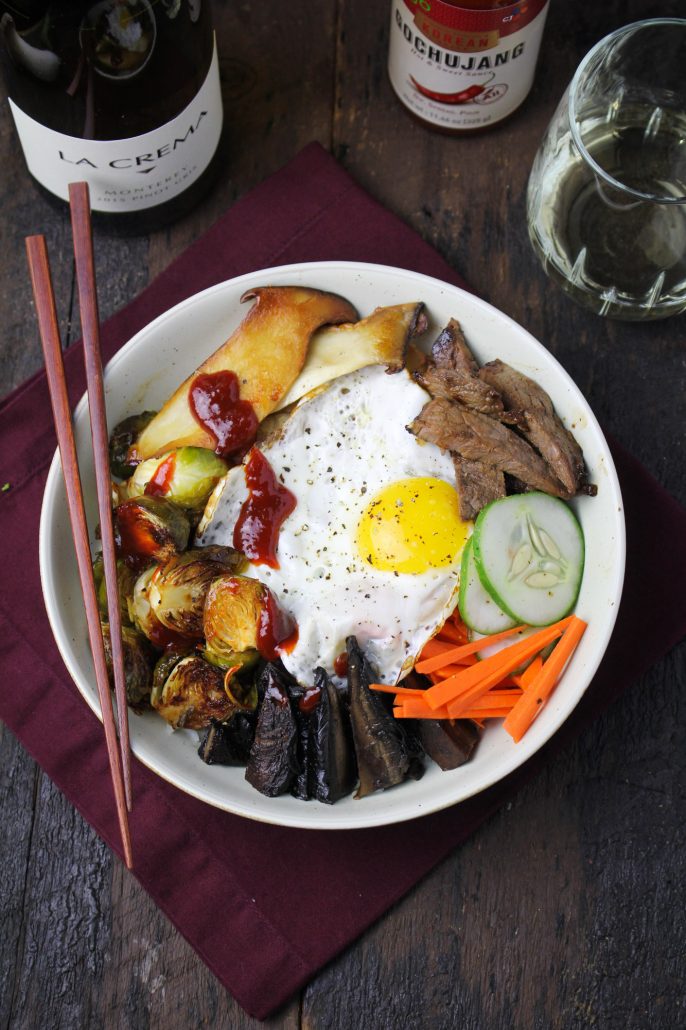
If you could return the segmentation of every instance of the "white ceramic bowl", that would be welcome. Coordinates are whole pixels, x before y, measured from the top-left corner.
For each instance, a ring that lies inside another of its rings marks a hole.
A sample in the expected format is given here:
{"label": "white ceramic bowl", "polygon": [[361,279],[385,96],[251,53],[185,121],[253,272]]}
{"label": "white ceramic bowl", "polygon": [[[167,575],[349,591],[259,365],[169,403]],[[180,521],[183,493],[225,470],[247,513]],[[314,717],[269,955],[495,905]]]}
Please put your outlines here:
{"label": "white ceramic bowl", "polygon": [[[482,362],[499,357],[533,378],[550,394],[556,409],[583,447],[591,481],[599,486],[596,498],[578,497],[573,504],[586,538],[586,570],[576,610],[589,626],[555,693],[522,741],[516,746],[498,722],[488,726],[472,761],[460,769],[443,773],[431,761],[423,778],[358,801],[349,796],[333,806],[281,797],[268,800],[246,783],[243,769],[206,765],[197,757],[198,735],[190,731],[173,732],[156,713],[130,717],[132,747],[137,757],[160,776],[207,803],[246,817],[284,825],[321,829],[344,829],[374,826],[410,819],[454,804],[490,786],[523,763],[546,742],[570,714],[588,686],[606,648],[614,625],[622,588],[625,554],[625,534],[620,490],[608,446],[589,407],[575,384],[548,351],[520,326],[488,304],[459,289],[429,277],[391,267],[345,262],[324,262],[283,266],[238,277],[191,297],[153,321],[123,347],[108,366],[105,379],[110,429],[126,415],[159,407],[185,377],[229,336],[247,312],[238,300],[245,291],[259,285],[300,284],[340,293],[349,299],[364,317],[379,305],[424,300],[430,320],[429,343],[451,316],[459,319],[476,355]],[[100,716],[59,460],[56,454],[47,479],[41,520],[40,562],[43,591],[52,629],[65,664],[88,705]],[[76,408],[75,425],[90,526],[97,523],[94,479],[88,470],[91,447],[85,396]]]}

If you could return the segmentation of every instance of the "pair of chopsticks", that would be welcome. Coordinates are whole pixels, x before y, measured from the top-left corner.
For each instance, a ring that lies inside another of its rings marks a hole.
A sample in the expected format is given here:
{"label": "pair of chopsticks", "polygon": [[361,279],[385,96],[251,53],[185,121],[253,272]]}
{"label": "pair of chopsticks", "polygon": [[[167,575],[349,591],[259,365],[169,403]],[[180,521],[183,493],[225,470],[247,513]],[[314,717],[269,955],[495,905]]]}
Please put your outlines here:
{"label": "pair of chopsticks", "polygon": [[106,417],[88,184],[82,182],[69,184],[69,197],[83,341],[103,558],[119,729],[117,736],[100,619],[78,461],[73,431],[56,309],[45,238],[41,235],[27,237],[26,247],[53,414],[65,483],[68,506],[100,702],[107,749],[126,866],[131,870],[133,863],[128,815],[132,805],[130,749],[117,574],[112,515],[108,435]]}

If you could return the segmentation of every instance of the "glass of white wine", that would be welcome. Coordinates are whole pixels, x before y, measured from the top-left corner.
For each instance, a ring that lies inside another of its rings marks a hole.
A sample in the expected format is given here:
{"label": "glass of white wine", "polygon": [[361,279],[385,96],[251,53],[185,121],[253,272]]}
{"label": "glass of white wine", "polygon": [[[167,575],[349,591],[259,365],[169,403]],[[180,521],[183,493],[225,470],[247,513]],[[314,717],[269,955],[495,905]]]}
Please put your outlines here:
{"label": "glass of white wine", "polygon": [[584,58],[560,103],[537,154],[528,186],[527,217],[530,238],[547,274],[579,302],[604,316],[628,320],[647,320],[663,318],[686,310],[686,19],[652,19],[628,25],[604,38]]}

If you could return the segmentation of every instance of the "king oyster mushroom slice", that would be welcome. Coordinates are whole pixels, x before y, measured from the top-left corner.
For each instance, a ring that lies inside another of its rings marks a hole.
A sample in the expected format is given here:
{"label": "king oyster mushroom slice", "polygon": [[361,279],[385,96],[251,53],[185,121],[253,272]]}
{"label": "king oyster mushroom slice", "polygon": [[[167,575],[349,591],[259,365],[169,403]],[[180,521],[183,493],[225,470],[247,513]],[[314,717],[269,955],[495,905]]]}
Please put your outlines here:
{"label": "king oyster mushroom slice", "polygon": [[140,461],[182,446],[195,446],[215,449],[217,441],[208,428],[199,423],[191,407],[190,394],[196,376],[228,372],[233,374],[240,385],[240,399],[251,405],[258,422],[277,407],[299,374],[305,362],[312,333],[322,325],[355,321],[358,313],[345,299],[332,293],[297,286],[271,287],[254,288],[241,299],[257,301],[230,338],[208,358],[178,388],[137,438],[130,451],[129,459]]}

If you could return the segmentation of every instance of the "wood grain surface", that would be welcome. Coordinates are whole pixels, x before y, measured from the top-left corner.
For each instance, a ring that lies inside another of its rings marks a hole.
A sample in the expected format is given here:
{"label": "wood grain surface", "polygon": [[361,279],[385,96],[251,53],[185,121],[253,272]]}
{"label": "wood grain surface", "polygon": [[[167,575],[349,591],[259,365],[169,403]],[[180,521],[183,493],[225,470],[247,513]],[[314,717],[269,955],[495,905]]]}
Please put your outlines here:
{"label": "wood grain surface", "polygon": [[[684,979],[686,694],[683,644],[662,661],[511,802],[266,1025],[281,1030],[359,1028],[460,1028],[478,1030],[675,1028],[686,1026]],[[602,320],[577,307],[543,276],[527,241],[524,206],[527,177],[538,143],[576,64],[594,42],[619,25],[654,15],[683,15],[683,3],[615,0],[589,5],[553,0],[535,86],[525,106],[505,126],[469,139],[434,135],[413,122],[393,98],[385,71],[389,4],[313,0],[226,0],[214,4],[225,108],[224,168],[212,194],[186,220],[148,237],[127,239],[95,235],[102,317],[124,304],[239,196],[287,161],[306,143],[317,138],[375,196],[437,247],[482,296],[523,324],[555,354],[580,386],[600,420],[682,502],[686,501],[685,415],[686,339],[684,316],[651,325],[630,325]],[[5,730],[0,729],[0,1028],[246,1028],[260,1025],[246,1016],[120,864]],[[53,262],[63,336],[71,343],[78,337],[68,215],[37,192],[28,179],[5,105],[0,114],[1,201],[0,238],[0,386],[4,395],[41,365],[23,246],[24,235],[45,231]],[[656,560],[669,560],[669,541],[655,541]]]}

